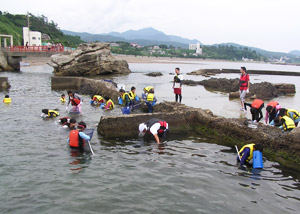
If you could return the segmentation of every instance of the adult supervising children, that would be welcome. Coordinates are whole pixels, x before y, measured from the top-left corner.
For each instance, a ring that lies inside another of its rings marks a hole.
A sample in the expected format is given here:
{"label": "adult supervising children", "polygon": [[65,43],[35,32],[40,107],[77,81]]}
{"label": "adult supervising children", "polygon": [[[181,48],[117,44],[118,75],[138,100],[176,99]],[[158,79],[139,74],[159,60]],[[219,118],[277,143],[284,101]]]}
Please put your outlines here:
{"label": "adult supervising children", "polygon": [[178,97],[179,99],[179,103],[181,103],[182,99],[182,85],[183,77],[181,73],[180,75],[180,68],[176,67],[178,68],[175,68],[175,71],[176,75],[174,77],[173,86],[175,97],[175,101],[178,102]]}
{"label": "adult supervising children", "polygon": [[246,69],[245,67],[241,67],[240,71],[241,73],[239,84],[240,88],[239,93],[240,93],[241,105],[241,110],[244,110],[244,103],[246,94],[249,92],[250,83],[249,74],[246,73]]}

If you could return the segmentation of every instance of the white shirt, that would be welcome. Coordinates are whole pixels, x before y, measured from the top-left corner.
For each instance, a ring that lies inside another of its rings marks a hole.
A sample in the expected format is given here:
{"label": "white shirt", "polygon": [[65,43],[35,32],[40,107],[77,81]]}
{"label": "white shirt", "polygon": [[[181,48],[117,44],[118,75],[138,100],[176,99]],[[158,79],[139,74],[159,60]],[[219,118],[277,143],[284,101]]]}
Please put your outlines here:
{"label": "white shirt", "polygon": [[[181,83],[176,83],[175,81],[174,88],[180,88]],[[183,76],[184,75],[180,74],[177,76],[180,81],[184,80],[183,79]]]}
{"label": "white shirt", "polygon": [[[149,131],[153,134],[153,135],[158,134],[158,130],[159,130],[161,126],[159,122],[154,124],[153,124]],[[166,129],[168,129],[168,123],[166,123]]]}

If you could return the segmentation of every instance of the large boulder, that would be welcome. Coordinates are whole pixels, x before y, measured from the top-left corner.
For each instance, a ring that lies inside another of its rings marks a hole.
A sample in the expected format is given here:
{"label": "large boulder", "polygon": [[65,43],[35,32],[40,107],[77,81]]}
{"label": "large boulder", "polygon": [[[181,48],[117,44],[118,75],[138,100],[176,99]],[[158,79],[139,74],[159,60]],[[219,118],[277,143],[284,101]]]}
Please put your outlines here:
{"label": "large boulder", "polygon": [[12,67],[10,66],[9,65],[7,59],[2,51],[0,51],[0,71],[13,71]]}
{"label": "large boulder", "polygon": [[60,54],[51,56],[51,60],[48,64],[54,68],[54,74],[62,76],[92,76],[104,74],[126,74],[131,72],[129,69],[128,63],[124,60],[118,60],[114,58],[111,54],[110,49],[110,43],[84,43],[79,46],[72,54],[68,55],[64,55]]}

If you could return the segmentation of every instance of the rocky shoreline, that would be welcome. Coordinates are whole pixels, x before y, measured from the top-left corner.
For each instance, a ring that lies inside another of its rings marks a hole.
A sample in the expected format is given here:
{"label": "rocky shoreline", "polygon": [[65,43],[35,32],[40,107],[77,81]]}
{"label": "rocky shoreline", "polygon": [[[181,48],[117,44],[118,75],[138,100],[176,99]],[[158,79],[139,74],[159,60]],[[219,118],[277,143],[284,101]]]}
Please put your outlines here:
{"label": "rocky shoreline", "polygon": [[282,165],[288,168],[296,170],[300,172],[300,128],[296,128],[291,132],[282,132],[279,128],[269,126],[259,123],[256,129],[250,128],[245,124],[245,119],[226,118],[214,116],[209,110],[205,110],[198,108],[194,108],[172,102],[163,102],[156,106],[156,113],[150,114],[142,114],[111,116],[102,116],[98,125],[98,133],[104,138],[137,138],[138,134],[138,125],[143,122],[151,118],[156,117],[167,121],[170,127],[169,132],[170,136],[175,135],[192,135],[206,138],[216,143],[232,147],[237,144],[240,149],[244,145],[250,143],[258,143],[263,144],[265,148],[264,156],[271,160],[277,161]]}

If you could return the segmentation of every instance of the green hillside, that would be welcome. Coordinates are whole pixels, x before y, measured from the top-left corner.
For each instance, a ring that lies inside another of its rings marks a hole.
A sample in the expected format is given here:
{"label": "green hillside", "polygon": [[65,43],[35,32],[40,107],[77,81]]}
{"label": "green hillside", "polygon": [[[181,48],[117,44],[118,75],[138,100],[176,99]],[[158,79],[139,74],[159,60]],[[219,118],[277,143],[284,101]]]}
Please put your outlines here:
{"label": "green hillside", "polygon": [[[71,47],[75,47],[84,42],[78,36],[74,36],[66,35],[60,30],[58,28],[57,24],[52,21],[48,21],[47,17],[43,16],[34,16],[33,14],[29,14],[30,30],[34,31],[38,31],[45,34],[49,35],[51,39],[50,42],[61,43],[65,46]],[[22,28],[27,26],[27,15],[14,15],[7,12],[2,13],[0,10],[0,34],[6,34],[13,35],[14,45],[23,45],[23,37]]]}

